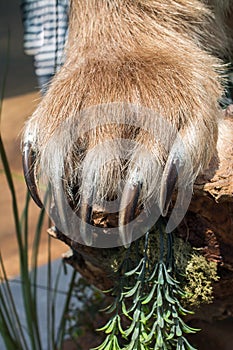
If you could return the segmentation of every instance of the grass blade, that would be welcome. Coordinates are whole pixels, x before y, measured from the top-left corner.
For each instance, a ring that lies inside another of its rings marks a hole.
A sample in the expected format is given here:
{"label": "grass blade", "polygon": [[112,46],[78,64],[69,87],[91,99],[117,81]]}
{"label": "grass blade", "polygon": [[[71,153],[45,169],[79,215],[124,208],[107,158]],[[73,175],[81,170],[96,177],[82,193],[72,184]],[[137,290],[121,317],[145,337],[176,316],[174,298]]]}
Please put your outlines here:
{"label": "grass blade", "polygon": [[[0,257],[1,279],[3,282],[0,287],[0,301],[1,299],[0,313],[4,331],[3,339],[5,340],[4,335],[11,339],[11,341],[18,342],[16,343],[21,344],[21,348],[28,350],[28,348],[21,322],[16,308],[14,300],[9,283],[6,273],[2,257],[0,252]],[[14,337],[11,336],[12,332]]]}

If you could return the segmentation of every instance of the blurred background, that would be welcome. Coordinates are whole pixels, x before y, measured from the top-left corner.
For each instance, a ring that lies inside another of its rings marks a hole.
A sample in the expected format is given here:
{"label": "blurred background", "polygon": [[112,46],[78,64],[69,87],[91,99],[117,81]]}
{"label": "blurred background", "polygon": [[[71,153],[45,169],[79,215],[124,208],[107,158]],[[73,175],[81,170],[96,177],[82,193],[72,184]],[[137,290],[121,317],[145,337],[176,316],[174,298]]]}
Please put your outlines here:
{"label": "blurred background", "polygon": [[[40,99],[39,89],[33,67],[33,61],[31,56],[26,56],[23,51],[23,29],[20,10],[20,0],[0,0],[0,90],[4,95],[1,118],[1,134],[13,175],[13,178],[16,189],[19,211],[21,213],[25,204],[26,188],[22,172],[20,144],[21,135],[25,120],[30,116],[38,103]],[[6,269],[9,277],[17,275],[19,271],[19,267],[14,223],[13,219],[11,198],[0,159],[0,243]],[[42,242],[39,257],[39,264],[44,264],[47,260],[47,251],[46,247],[47,241],[47,225],[48,220],[45,220],[45,226],[42,233]],[[30,220],[29,232],[34,232],[35,228],[36,220],[39,210],[33,202],[29,210]],[[52,243],[52,259],[58,258],[66,249],[62,243],[54,240]],[[6,72],[6,84],[3,92],[4,76]],[[7,53],[9,45],[9,54]]]}

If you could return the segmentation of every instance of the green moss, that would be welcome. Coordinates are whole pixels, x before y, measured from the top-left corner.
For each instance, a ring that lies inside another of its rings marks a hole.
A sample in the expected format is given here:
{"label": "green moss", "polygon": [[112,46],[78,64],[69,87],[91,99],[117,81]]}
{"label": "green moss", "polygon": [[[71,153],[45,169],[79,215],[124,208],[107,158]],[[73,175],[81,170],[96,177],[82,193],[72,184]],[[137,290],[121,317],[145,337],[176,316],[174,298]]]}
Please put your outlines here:
{"label": "green moss", "polygon": [[190,306],[198,306],[203,303],[211,303],[213,300],[213,282],[219,281],[219,277],[217,274],[217,263],[209,261],[194,248],[188,243],[179,238],[175,238],[174,243],[174,257],[176,269],[180,275],[180,279],[181,285],[186,295],[184,298],[185,303]]}
{"label": "green moss", "polygon": [[189,305],[193,305],[198,306],[202,303],[211,303],[213,299],[213,288],[212,283],[219,280],[217,273],[217,264],[214,262],[208,262],[204,256],[200,255],[196,252],[193,252],[185,270],[187,284],[184,286],[184,290],[186,293],[186,300]]}

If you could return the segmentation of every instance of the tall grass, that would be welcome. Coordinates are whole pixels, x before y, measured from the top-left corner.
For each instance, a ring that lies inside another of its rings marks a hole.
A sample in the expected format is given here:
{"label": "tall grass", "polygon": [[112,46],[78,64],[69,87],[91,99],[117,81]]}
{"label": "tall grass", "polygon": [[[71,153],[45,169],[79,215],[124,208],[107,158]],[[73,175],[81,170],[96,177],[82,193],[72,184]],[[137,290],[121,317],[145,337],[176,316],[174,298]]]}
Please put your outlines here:
{"label": "tall grass", "polygon": [[[1,171],[5,174],[12,203],[12,213],[14,221],[15,235],[19,260],[20,271],[19,280],[21,285],[21,289],[25,319],[25,323],[22,322],[22,316],[17,308],[17,302],[18,296],[13,294],[12,287],[12,283],[8,278],[4,264],[4,261],[0,250],[0,332],[7,350],[45,350],[43,343],[45,336],[40,326],[39,314],[40,302],[40,296],[38,282],[38,257],[43,225],[46,218],[46,214],[43,208],[37,218],[33,218],[37,221],[35,232],[29,232],[29,221],[30,197],[27,192],[23,212],[20,214],[18,206],[17,196],[12,172],[9,164],[0,129],[0,152],[2,167]],[[70,276],[68,291],[64,296],[63,310],[60,317],[59,326],[56,327],[57,323],[56,302],[59,292],[58,285],[63,273],[62,262],[54,277],[52,269],[51,254],[51,246],[50,239],[48,236],[47,273],[47,284],[45,287],[47,291],[46,302],[46,311],[43,322],[47,326],[42,328],[47,330],[47,350],[57,350],[62,349],[62,345],[64,341],[66,325],[66,316],[69,309],[72,297],[72,291],[75,284],[76,276],[75,270]],[[10,45],[8,40],[7,56],[3,79],[3,84],[0,95],[0,121],[6,83],[9,58],[9,49]],[[31,259],[29,253],[29,235],[33,235],[32,252]]]}

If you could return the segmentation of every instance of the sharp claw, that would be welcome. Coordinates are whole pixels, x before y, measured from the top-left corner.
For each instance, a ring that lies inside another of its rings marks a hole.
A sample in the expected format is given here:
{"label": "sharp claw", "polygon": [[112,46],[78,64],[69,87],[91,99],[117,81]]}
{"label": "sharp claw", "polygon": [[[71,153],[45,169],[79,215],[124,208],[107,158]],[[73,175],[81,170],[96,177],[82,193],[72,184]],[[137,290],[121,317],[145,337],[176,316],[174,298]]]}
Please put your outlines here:
{"label": "sharp claw", "polygon": [[92,216],[92,210],[93,210],[92,206],[88,203],[92,202],[92,198],[88,200],[82,199],[82,196],[81,198],[81,202],[80,209],[79,213],[81,221],[80,226],[80,234],[84,242],[87,246],[90,246],[92,244],[93,240],[93,236],[91,231],[90,228]]}
{"label": "sharp claw", "polygon": [[140,196],[141,188],[141,184],[138,180],[138,183],[134,184],[126,183],[126,184],[123,190],[122,196],[119,213],[119,229],[120,237],[125,248],[129,247],[132,241],[133,228],[133,224],[131,223],[134,219],[139,197]]}
{"label": "sharp claw", "polygon": [[35,153],[30,142],[28,141],[24,143],[23,148],[23,167],[24,175],[26,183],[27,186],[31,196],[37,205],[41,208],[43,208],[43,205],[41,201],[39,196],[35,178],[35,169],[34,169],[36,157]]}
{"label": "sharp claw", "polygon": [[178,158],[171,158],[173,159],[168,159],[164,171],[161,183],[160,198],[160,206],[161,214],[162,216],[166,216],[169,207],[173,192],[175,188],[178,178],[178,172],[179,162]]}
{"label": "sharp claw", "polygon": [[68,207],[67,199],[65,196],[65,190],[63,184],[63,180],[59,179],[53,187],[52,190],[53,191],[54,203],[56,209],[55,211],[56,219],[54,220],[61,231],[67,234],[68,234],[69,230],[68,226],[67,226],[69,221],[67,215],[67,205]]}

